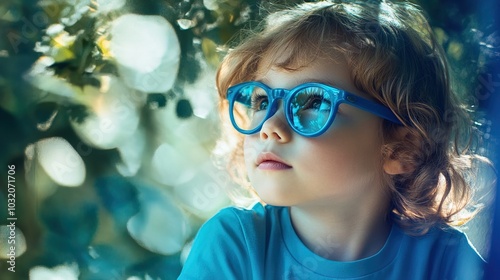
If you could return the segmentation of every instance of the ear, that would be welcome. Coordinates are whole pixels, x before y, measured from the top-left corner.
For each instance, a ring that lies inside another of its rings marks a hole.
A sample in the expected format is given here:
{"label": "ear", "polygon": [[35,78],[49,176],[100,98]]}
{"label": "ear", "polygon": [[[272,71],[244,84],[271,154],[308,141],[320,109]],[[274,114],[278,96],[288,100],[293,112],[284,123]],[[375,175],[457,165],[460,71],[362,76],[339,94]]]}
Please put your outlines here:
{"label": "ear", "polygon": [[387,159],[384,160],[383,167],[384,171],[389,175],[394,175],[403,174],[408,172],[401,162],[399,161],[401,160],[387,158],[389,159]]}
{"label": "ear", "polygon": [[[386,154],[383,163],[382,167],[386,174],[391,175],[396,175],[408,173],[412,172],[414,169],[414,167],[405,162],[400,156],[395,155],[395,151],[393,151],[388,154]],[[414,146],[415,144],[409,139],[412,139],[410,130],[406,127],[402,127],[397,129],[397,131],[393,135],[392,141],[403,142],[407,145]]]}

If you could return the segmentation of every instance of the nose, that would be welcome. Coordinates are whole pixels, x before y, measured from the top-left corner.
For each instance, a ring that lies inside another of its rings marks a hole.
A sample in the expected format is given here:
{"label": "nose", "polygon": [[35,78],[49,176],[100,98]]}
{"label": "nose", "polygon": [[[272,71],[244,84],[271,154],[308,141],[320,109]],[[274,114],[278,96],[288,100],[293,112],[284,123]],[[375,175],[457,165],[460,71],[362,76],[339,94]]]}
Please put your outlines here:
{"label": "nose", "polygon": [[263,140],[273,140],[277,141],[281,143],[285,143],[290,141],[292,136],[292,131],[288,124],[284,113],[282,104],[279,104],[278,110],[268,119],[264,122],[260,131],[259,137]]}

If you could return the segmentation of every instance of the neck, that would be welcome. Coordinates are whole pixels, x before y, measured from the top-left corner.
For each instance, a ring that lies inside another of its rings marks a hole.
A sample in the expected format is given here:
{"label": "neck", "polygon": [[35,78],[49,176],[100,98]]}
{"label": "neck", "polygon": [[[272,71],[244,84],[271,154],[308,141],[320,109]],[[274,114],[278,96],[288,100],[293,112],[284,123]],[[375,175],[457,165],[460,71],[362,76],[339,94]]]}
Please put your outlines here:
{"label": "neck", "polygon": [[362,202],[352,203],[349,208],[348,205],[336,206],[330,206],[335,203],[330,202],[328,206],[321,206],[315,205],[314,207],[300,206],[294,206],[290,207],[291,220],[295,230],[302,241],[307,247],[317,254],[328,259],[340,261],[353,261],[371,256],[378,252],[384,245],[390,232],[391,224],[387,221],[386,216],[387,211],[382,207],[360,207]]}

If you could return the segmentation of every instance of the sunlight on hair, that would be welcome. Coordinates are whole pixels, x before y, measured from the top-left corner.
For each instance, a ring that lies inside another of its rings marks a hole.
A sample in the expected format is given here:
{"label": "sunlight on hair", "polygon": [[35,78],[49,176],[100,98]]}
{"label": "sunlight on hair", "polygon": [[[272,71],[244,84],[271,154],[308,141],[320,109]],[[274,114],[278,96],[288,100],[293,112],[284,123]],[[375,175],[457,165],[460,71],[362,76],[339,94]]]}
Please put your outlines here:
{"label": "sunlight on hair", "polygon": [[362,11],[360,8],[360,7],[353,5],[345,5],[344,9],[350,14],[355,15],[360,15]]}
{"label": "sunlight on hair", "polygon": [[382,22],[386,22],[398,28],[404,28],[404,27],[399,19],[397,14],[395,12],[394,8],[384,1],[383,0],[380,4],[380,8],[383,12],[379,13],[379,21]]}

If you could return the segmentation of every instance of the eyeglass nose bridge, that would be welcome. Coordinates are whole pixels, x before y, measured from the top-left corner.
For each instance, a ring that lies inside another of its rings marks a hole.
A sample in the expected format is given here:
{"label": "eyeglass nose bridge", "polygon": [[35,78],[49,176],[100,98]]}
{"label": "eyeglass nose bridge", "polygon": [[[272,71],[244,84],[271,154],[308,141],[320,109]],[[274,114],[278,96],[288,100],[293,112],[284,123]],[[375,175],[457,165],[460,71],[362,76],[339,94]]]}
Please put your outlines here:
{"label": "eyeglass nose bridge", "polygon": [[271,94],[274,100],[275,99],[284,99],[288,91],[285,89],[281,88],[271,89]]}
{"label": "eyeglass nose bridge", "polygon": [[272,98],[270,106],[270,110],[266,118],[263,122],[263,123],[273,116],[274,116],[277,111],[278,111],[279,105],[278,101],[282,99],[282,106],[285,106],[285,98],[288,91],[285,89],[279,88],[275,88],[277,89],[271,89],[271,93],[270,94]]}

